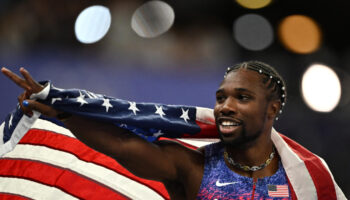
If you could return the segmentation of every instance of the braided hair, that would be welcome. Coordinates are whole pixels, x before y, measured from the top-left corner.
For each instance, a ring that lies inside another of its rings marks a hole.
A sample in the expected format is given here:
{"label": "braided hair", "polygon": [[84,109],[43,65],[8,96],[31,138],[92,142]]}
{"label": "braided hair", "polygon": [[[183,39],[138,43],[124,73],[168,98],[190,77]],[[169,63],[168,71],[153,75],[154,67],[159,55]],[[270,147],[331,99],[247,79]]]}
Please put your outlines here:
{"label": "braided hair", "polygon": [[[262,81],[264,85],[267,85],[267,89],[271,91],[267,97],[268,100],[279,100],[281,101],[281,105],[279,113],[281,114],[282,110],[286,103],[287,98],[287,94],[286,85],[284,80],[278,72],[271,66],[265,63],[258,61],[249,61],[241,63],[240,63],[228,68],[227,69],[224,77],[226,78],[226,77],[230,72],[239,70],[240,69],[246,69],[250,70],[255,71],[262,75]],[[276,120],[278,120],[278,117],[276,117]]]}

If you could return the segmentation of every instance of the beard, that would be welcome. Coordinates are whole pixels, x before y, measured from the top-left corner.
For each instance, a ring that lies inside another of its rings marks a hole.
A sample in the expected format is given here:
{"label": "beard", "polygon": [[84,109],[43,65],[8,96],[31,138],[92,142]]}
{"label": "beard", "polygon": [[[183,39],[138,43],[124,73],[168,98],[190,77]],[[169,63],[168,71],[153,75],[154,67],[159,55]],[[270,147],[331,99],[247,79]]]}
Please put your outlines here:
{"label": "beard", "polygon": [[246,120],[242,119],[241,129],[240,131],[235,134],[237,134],[236,136],[228,137],[223,136],[223,135],[220,131],[219,125],[216,119],[216,126],[219,134],[220,140],[225,146],[232,148],[238,148],[240,149],[248,147],[254,144],[255,144],[256,140],[262,135],[266,127],[265,128],[267,117],[267,105],[265,105],[264,111],[262,114],[260,119],[256,119],[261,123],[255,124],[255,125],[249,123],[250,128],[252,125],[254,126],[253,130],[251,130],[247,129],[247,127]]}
{"label": "beard", "polygon": [[260,137],[263,132],[263,130],[262,128],[258,129],[258,131],[252,133],[248,133],[244,124],[242,124],[242,130],[238,136],[236,137],[230,138],[224,137],[220,131],[219,132],[220,141],[226,146],[232,148],[236,148],[240,149],[245,148],[255,143],[256,139]]}

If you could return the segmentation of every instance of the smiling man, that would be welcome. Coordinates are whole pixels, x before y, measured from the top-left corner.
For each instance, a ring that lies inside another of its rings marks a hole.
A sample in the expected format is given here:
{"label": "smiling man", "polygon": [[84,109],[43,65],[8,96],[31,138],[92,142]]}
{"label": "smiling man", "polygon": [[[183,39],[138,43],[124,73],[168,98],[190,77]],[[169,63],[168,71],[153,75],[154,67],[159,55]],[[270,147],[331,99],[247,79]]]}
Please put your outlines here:
{"label": "smiling man", "polygon": [[[81,141],[98,151],[110,156],[116,160],[131,172],[140,177],[159,181],[163,183],[172,199],[295,199],[345,199],[344,195],[333,179],[324,161],[283,135],[278,134],[272,127],[275,120],[285,104],[286,100],[286,88],[282,77],[270,66],[264,63],[256,61],[250,61],[235,65],[227,70],[225,77],[216,93],[216,104],[214,110],[215,121],[220,138],[220,142],[214,143],[197,150],[189,149],[176,142],[163,140],[150,143],[128,130],[117,126],[108,120],[104,121],[83,117],[77,112],[71,112],[67,109],[63,111],[53,107],[53,103],[44,104],[29,98],[32,94],[44,92],[48,86],[44,86],[33,80],[27,71],[23,69],[19,70],[25,79],[23,79],[3,67],[2,72],[26,91],[18,97],[19,103],[24,113],[31,116],[32,110],[36,110],[47,116],[59,118],[71,132]],[[111,107],[113,99],[108,99],[101,105],[109,105],[106,111]],[[127,116],[135,117],[139,111],[134,103],[133,114]],[[81,101],[78,111],[82,110],[82,102],[87,103],[79,92]],[[161,118],[165,115],[161,107],[157,106],[157,113],[162,113]],[[183,120],[188,124],[188,115]],[[60,94],[64,90],[53,91]],[[186,113],[182,108],[182,117]],[[64,102],[64,97],[59,99]]]}
{"label": "smiling man", "polygon": [[288,186],[288,180],[286,174],[274,147],[271,137],[272,126],[274,121],[285,102],[286,96],[284,81],[274,69],[264,63],[258,62],[245,62],[237,65],[228,69],[224,79],[216,93],[216,104],[214,110],[215,119],[221,142],[206,147],[205,151],[206,159],[205,170],[199,195],[204,198],[209,194],[215,194],[218,199],[222,196],[233,198],[272,198],[269,187],[279,185],[283,188],[277,196],[283,199],[291,199],[291,190]]}

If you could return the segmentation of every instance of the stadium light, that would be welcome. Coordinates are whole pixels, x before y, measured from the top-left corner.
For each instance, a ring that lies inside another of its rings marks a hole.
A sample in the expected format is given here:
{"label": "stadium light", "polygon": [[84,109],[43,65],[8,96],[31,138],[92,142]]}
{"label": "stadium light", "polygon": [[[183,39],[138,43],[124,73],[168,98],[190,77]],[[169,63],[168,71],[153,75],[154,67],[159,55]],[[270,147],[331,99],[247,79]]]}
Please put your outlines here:
{"label": "stadium light", "polygon": [[270,23],[263,17],[259,15],[255,14],[247,14],[240,17],[234,22],[233,29],[233,33],[234,37],[238,44],[247,49],[255,51],[262,50],[266,48],[272,44],[274,37],[273,29]]}
{"label": "stadium light", "polygon": [[134,13],[131,20],[131,26],[134,31],[141,37],[148,38],[153,38],[158,36],[164,33],[170,29],[174,22],[175,15],[173,10],[171,6],[164,2],[160,1],[149,1],[138,8]]}
{"label": "stadium light", "polygon": [[75,34],[78,40],[79,41],[87,44],[94,43],[100,40],[105,36],[109,29],[111,24],[111,15],[109,9],[103,6],[97,5],[86,8],[82,11],[77,18],[76,22],[75,23]]}
{"label": "stadium light", "polygon": [[302,78],[302,85],[301,83],[302,90],[302,94],[303,98],[306,103],[312,110],[320,112],[331,112],[338,104],[340,100],[341,94],[341,84],[339,79],[336,73],[329,67],[324,65],[318,64],[313,64],[307,69]]}

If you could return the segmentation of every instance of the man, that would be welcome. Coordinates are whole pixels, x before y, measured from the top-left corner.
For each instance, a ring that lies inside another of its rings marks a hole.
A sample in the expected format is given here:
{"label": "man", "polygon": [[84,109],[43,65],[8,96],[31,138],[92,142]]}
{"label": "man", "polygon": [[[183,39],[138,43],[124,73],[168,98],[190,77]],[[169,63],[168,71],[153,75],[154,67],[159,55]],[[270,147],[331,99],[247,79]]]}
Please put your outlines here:
{"label": "man", "polygon": [[[101,121],[70,114],[33,100],[27,99],[33,94],[39,93],[45,88],[32,79],[28,72],[23,69],[19,70],[25,79],[23,79],[3,67],[2,72],[26,91],[18,99],[22,110],[28,115],[32,115],[32,110],[36,110],[47,116],[59,118],[71,132],[80,140],[94,149],[114,158],[127,169],[136,175],[144,178],[160,181],[164,184],[172,199],[267,199],[276,198],[280,199],[311,198],[328,199],[345,198],[341,191],[332,179],[331,175],[318,175],[328,182],[332,182],[331,187],[326,190],[315,181],[316,187],[323,189],[315,194],[310,190],[302,191],[305,186],[303,179],[291,176],[289,165],[285,150],[281,147],[280,142],[276,142],[271,138],[278,137],[272,127],[275,120],[286,102],[286,88],[283,80],[274,69],[267,64],[255,61],[251,61],[238,64],[227,70],[225,77],[216,93],[216,104],[214,110],[215,121],[221,141],[197,150],[191,150],[178,143],[164,140],[150,143],[127,130],[116,126],[109,122]],[[316,166],[312,162],[307,168]],[[321,169],[327,171],[326,166]],[[314,155],[310,157],[317,159]]]}

